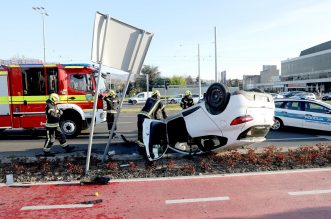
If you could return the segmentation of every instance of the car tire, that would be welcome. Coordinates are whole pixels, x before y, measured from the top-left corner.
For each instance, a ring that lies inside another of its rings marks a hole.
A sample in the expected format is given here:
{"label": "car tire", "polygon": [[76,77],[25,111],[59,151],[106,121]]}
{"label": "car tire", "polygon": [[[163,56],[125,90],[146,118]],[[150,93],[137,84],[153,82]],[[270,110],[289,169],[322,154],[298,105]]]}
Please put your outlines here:
{"label": "car tire", "polygon": [[176,102],[177,101],[173,99],[169,102],[172,104],[175,104]]}
{"label": "car tire", "polygon": [[220,83],[215,83],[211,85],[210,86],[205,95],[205,104],[207,111],[213,115],[216,115],[224,111],[229,101],[230,95],[229,91],[227,87]]}
{"label": "car tire", "polygon": [[282,120],[278,118],[276,118],[274,119],[274,123],[271,127],[271,131],[272,130],[276,131],[279,130],[284,126]]}
{"label": "car tire", "polygon": [[82,124],[83,123],[79,122],[78,118],[74,117],[75,118],[64,117],[66,118],[61,119],[60,123],[60,127],[62,131],[66,136],[68,138],[73,138],[80,134],[82,129]]}
{"label": "car tire", "polygon": [[135,101],[134,99],[132,102],[133,105],[136,105],[137,103],[136,99]]}

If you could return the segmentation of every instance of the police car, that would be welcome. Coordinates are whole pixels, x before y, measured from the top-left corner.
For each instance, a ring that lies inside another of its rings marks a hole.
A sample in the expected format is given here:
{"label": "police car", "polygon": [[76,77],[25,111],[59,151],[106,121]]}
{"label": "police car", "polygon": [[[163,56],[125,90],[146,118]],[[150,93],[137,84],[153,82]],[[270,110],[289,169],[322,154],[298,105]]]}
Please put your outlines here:
{"label": "police car", "polygon": [[152,161],[161,158],[166,152],[168,148],[184,154],[198,154],[210,151],[217,151],[244,146],[263,141],[270,128],[274,123],[274,100],[270,94],[255,92],[237,91],[231,94],[225,85],[218,83],[214,83],[208,89],[200,103],[179,112],[169,117],[165,120],[145,119],[143,125],[143,142],[145,146],[148,159]]}
{"label": "police car", "polygon": [[285,126],[313,129],[327,131],[331,131],[331,105],[318,100],[310,100],[288,99],[281,99],[279,100],[275,100],[275,112],[274,123],[271,129],[274,130],[278,130]]}

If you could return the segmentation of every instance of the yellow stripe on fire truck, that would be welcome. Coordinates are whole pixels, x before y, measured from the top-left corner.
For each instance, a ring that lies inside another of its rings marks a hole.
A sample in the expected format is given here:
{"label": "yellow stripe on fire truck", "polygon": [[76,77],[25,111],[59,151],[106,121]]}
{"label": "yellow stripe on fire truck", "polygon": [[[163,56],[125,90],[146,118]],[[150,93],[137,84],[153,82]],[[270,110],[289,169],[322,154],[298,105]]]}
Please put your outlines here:
{"label": "yellow stripe on fire truck", "polygon": [[9,97],[7,96],[0,96],[0,104],[8,104],[9,102]]}
{"label": "yellow stripe on fire truck", "polygon": [[[29,103],[34,104],[39,104],[47,102],[45,101],[50,97],[47,95],[45,96],[11,96],[11,103],[14,104],[23,104],[25,100],[26,101]],[[75,103],[90,102],[94,102],[87,100],[87,99],[86,95],[60,95],[60,103],[65,103],[68,101],[70,101],[70,103]]]}

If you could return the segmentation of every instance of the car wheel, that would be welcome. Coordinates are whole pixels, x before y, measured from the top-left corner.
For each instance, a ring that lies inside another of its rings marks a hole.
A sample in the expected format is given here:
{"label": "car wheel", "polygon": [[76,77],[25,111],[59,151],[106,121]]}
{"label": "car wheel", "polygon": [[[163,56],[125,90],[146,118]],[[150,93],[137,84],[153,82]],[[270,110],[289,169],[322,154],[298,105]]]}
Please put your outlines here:
{"label": "car wheel", "polygon": [[218,83],[213,83],[208,89],[205,96],[205,104],[206,108],[211,114],[216,115],[222,112],[223,112],[227,105],[230,97],[230,94],[227,87],[222,84]]}
{"label": "car wheel", "polygon": [[277,118],[275,118],[274,123],[271,127],[272,130],[280,130],[283,126],[283,121],[282,123],[281,119]]}
{"label": "car wheel", "polygon": [[67,138],[71,138],[75,137],[80,134],[80,133],[82,129],[82,125],[80,121],[79,123],[79,120],[74,118],[72,119],[68,118],[64,118],[60,123],[60,127],[63,132],[66,136]]}
{"label": "car wheel", "polygon": [[169,102],[171,102],[171,104],[175,104],[177,102],[173,99]]}
{"label": "car wheel", "polygon": [[132,102],[133,105],[136,105],[137,103],[136,99],[135,101],[134,99]]}

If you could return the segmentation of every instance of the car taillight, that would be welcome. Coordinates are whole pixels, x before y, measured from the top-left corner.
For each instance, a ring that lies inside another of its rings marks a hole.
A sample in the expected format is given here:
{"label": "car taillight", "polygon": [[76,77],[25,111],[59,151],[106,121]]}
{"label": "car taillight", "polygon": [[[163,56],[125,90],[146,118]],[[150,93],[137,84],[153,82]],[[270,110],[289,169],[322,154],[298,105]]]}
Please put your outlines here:
{"label": "car taillight", "polygon": [[247,116],[240,116],[236,118],[232,121],[230,125],[233,126],[231,125],[236,125],[248,122],[253,120],[253,117],[249,115],[245,115]]}

